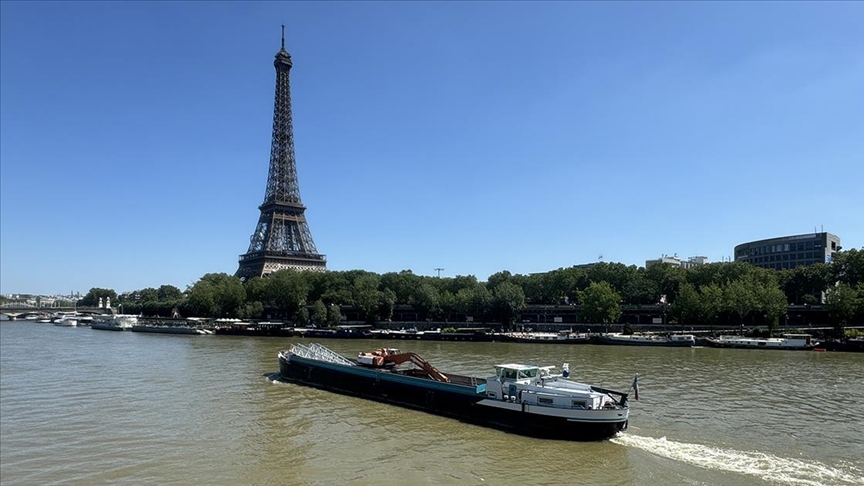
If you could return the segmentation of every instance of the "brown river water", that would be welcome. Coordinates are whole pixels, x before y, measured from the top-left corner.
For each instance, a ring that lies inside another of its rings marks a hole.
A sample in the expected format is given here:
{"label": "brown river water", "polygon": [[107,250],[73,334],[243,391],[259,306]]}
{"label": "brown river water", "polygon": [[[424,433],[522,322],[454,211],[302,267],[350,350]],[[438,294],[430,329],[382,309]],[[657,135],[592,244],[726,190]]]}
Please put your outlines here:
{"label": "brown river water", "polygon": [[0,327],[0,481],[4,486],[61,484],[358,485],[727,485],[864,485],[864,354],[716,349],[490,343],[323,340],[317,341],[347,356],[386,345],[417,352],[444,372],[489,376],[495,364],[510,362],[559,366],[566,361],[577,380],[625,392],[638,372],[641,400],[631,402],[630,429],[608,442],[580,443],[533,439],[419,412],[278,381],[277,352],[303,339],[157,335],[61,327],[23,322],[4,322]]}

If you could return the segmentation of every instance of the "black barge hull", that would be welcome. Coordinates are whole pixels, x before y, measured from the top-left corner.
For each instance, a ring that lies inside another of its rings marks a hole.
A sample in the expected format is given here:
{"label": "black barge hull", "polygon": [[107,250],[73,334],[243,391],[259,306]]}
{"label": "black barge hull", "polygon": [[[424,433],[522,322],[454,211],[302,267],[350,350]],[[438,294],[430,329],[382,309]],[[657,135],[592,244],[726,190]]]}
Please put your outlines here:
{"label": "black barge hull", "polygon": [[[457,419],[466,422],[533,437],[575,441],[596,441],[609,439],[627,427],[627,421],[609,422],[586,422],[569,420],[565,418],[529,413],[523,409],[511,410],[479,404],[487,398],[484,393],[475,393],[473,386],[437,382],[399,375],[394,379],[389,371],[324,363],[292,356],[290,361],[280,357],[280,373],[283,380],[347,395],[359,397]],[[450,374],[451,378],[471,379]],[[408,381],[421,382],[416,384]]]}

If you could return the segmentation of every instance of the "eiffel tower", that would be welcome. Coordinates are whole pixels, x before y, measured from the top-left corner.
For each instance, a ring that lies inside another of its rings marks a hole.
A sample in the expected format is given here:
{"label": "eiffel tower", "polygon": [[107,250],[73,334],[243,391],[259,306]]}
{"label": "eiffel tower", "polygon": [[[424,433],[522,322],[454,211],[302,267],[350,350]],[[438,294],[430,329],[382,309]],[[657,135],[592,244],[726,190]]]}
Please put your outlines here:
{"label": "eiffel tower", "polygon": [[250,278],[263,276],[282,269],[311,270],[322,271],[326,269],[326,257],[317,252],[304,213],[306,208],[301,202],[295,161],[289,78],[289,73],[293,64],[290,54],[285,51],[284,24],[282,30],[282,47],[275,56],[276,81],[271,151],[267,184],[263,205],[259,206],[260,216],[256,229],[250,238],[248,252],[240,256],[238,270],[235,275],[245,281]]}

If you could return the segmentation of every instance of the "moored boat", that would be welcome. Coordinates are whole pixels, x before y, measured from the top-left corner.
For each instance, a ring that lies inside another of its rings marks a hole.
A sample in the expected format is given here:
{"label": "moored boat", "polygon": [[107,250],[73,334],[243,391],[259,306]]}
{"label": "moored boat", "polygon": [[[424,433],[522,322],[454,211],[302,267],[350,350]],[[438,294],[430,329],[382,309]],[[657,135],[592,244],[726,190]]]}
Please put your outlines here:
{"label": "moored boat", "polygon": [[213,331],[191,327],[183,326],[151,325],[134,325],[130,328],[132,332],[158,333],[163,334],[195,335],[204,335],[213,334]]}
{"label": "moored boat", "polygon": [[[308,345],[297,344],[279,353],[280,375],[287,381],[428,412],[510,432],[537,437],[570,440],[602,440],[610,438],[627,427],[629,416],[628,394],[605,389],[569,380],[569,369],[565,363],[562,374],[552,374],[553,368],[511,363],[494,366],[495,374],[487,378],[482,378],[442,372],[414,353],[403,353],[393,349],[383,349],[370,353],[362,353],[355,359],[349,359],[313,342]],[[399,368],[402,363],[412,363],[415,367],[411,369]]]}
{"label": "moored boat", "polygon": [[782,350],[813,350],[819,343],[813,340],[811,335],[807,334],[786,334],[781,338],[749,338],[741,336],[734,336],[724,335],[717,338],[707,338],[709,346],[721,348],[767,349]]}
{"label": "moored boat", "polygon": [[550,332],[511,332],[503,333],[499,335],[502,341],[507,342],[532,343],[565,344],[585,344],[589,343],[591,339],[589,335],[585,333],[575,333],[571,331],[561,331],[556,333]]}
{"label": "moored boat", "polygon": [[119,314],[104,314],[100,315],[92,316],[91,328],[97,330],[122,331],[131,330],[132,327],[137,324],[137,316],[133,315]]}
{"label": "moored boat", "polygon": [[70,316],[66,315],[68,316],[63,316],[54,320],[54,325],[64,327],[77,327],[78,323],[78,319],[74,316]]}
{"label": "moored boat", "polygon": [[686,347],[691,347],[696,345],[696,340],[693,334],[673,334],[667,335],[645,334],[637,334],[627,335],[619,333],[607,333],[593,336],[593,342],[598,344],[615,345],[647,346]]}

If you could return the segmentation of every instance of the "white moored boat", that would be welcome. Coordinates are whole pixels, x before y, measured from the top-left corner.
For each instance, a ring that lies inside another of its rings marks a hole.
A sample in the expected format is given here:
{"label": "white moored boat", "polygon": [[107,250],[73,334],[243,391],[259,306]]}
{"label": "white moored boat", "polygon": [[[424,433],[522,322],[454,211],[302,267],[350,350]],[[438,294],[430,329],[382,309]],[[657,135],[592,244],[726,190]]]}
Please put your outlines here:
{"label": "white moored boat", "polygon": [[74,316],[63,316],[54,320],[54,325],[64,327],[76,327],[78,324],[78,319]]}
{"label": "white moored boat", "polygon": [[93,316],[91,327],[93,329],[100,330],[121,331],[130,330],[137,322],[137,316],[133,315],[117,314],[103,314],[101,315]]}
{"label": "white moored boat", "polygon": [[642,346],[690,347],[695,345],[696,341],[694,335],[690,334],[672,334],[668,335],[646,334],[635,334],[629,335],[618,333],[608,333],[595,336],[595,340],[597,344],[619,345]]}
{"label": "white moored boat", "polygon": [[724,335],[717,338],[707,338],[708,344],[713,347],[724,348],[768,349],[783,350],[813,350],[819,343],[812,340],[812,336],[808,334],[786,334],[781,338],[749,338],[741,336],[734,336]]}

